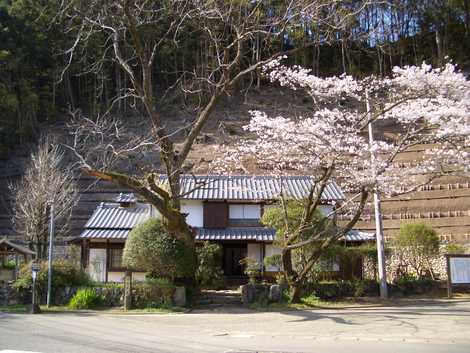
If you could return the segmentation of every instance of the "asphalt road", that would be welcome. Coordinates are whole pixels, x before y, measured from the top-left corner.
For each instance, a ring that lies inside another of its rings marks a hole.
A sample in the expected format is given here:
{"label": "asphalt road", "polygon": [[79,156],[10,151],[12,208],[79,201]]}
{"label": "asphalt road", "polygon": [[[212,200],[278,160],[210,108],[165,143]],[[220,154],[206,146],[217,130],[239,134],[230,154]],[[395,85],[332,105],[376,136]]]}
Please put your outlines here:
{"label": "asphalt road", "polygon": [[182,314],[148,314],[138,315],[98,313],[55,313],[35,315],[0,313],[0,352],[15,351],[84,353],[127,352],[326,352],[330,353],[343,352],[380,353],[416,352],[437,353],[470,352],[470,301],[439,301],[404,306],[360,308],[336,310],[319,309],[306,311],[272,312],[257,312],[241,309],[221,309],[217,311],[198,311]]}

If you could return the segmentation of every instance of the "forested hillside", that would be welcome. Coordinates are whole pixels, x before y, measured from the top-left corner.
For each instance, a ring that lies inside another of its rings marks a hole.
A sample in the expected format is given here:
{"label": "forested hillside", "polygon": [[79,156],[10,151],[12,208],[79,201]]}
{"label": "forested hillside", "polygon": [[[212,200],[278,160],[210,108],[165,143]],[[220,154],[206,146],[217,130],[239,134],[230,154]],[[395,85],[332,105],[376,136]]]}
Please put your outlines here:
{"label": "forested hillside", "polygon": [[[158,43],[158,50],[149,50],[151,57],[149,71],[155,98],[152,104],[170,130],[185,135],[186,128],[208,103],[218,87],[215,83],[231,75],[229,57],[242,70],[250,71],[225,90],[226,96],[210,108],[214,113],[193,147],[189,163],[203,168],[211,158],[213,144],[223,142],[226,137],[243,133],[241,126],[248,120],[248,110],[261,108],[276,113],[282,112],[294,116],[306,110],[304,97],[273,88],[262,76],[259,68],[251,70],[253,65],[277,53],[288,53],[287,63],[308,67],[317,76],[349,74],[359,78],[373,73],[381,77],[389,74],[394,66],[418,65],[425,61],[439,67],[451,59],[466,73],[470,68],[470,0],[374,1],[315,1],[316,16],[305,15],[284,23],[287,1],[239,1],[230,1],[230,15],[238,18],[238,24],[245,16],[250,18],[249,26],[261,26],[240,36],[238,27],[214,27],[212,23],[219,14],[210,12],[198,17],[190,12],[182,23],[180,15],[198,1],[181,1],[174,8],[171,1],[158,1],[162,9],[155,18],[138,24],[145,42],[150,37]],[[77,19],[99,5],[100,1],[84,1],[0,0],[0,159],[15,170],[10,173],[4,168],[6,176],[18,175],[15,166],[21,165],[17,151],[35,143],[42,132],[51,129],[60,133],[72,114],[96,117],[109,112],[138,127],[136,118],[144,114],[145,107],[137,98],[129,76],[113,52],[112,31],[104,26],[98,31],[91,28],[102,19],[83,16],[89,23]],[[395,232],[400,219],[450,218],[443,223],[433,220],[444,235],[454,233],[463,241],[470,226],[470,188],[462,179],[443,179],[434,182],[442,186],[420,191],[413,196],[406,196],[413,201],[391,201],[385,205],[385,225],[390,235]],[[131,46],[128,37],[118,39],[125,63],[141,76],[138,48]],[[78,211],[77,230],[99,200],[113,196],[101,194],[85,191],[82,196],[82,211]],[[113,18],[117,9],[110,6],[109,12],[103,12],[119,30],[120,22]],[[242,37],[238,50],[223,41]],[[419,158],[419,152],[402,157],[405,164]],[[373,229],[366,214],[358,228]],[[7,211],[10,198],[3,190],[3,209]],[[78,8],[74,14],[64,7],[64,3]],[[276,30],[282,30],[282,36],[270,36]],[[229,48],[220,55],[220,43]],[[9,222],[8,216],[3,216],[1,221],[5,224]],[[260,25],[270,23],[269,31]],[[445,207],[438,200],[448,200]]]}
{"label": "forested hillside", "polygon": [[[37,137],[42,123],[53,122],[64,118],[66,110],[78,108],[95,116],[107,109],[118,91],[126,85],[126,78],[117,64],[107,57],[106,49],[92,35],[86,46],[79,48],[73,57],[66,51],[74,46],[75,37],[59,15],[60,1],[0,0],[0,107],[0,153],[5,158],[9,148]],[[330,27],[328,23],[301,21],[294,27],[286,28],[283,39],[265,46],[253,38],[242,59],[244,65],[248,65],[261,51],[270,52],[273,45],[288,49],[303,46],[307,42],[313,44],[289,57],[290,62],[312,68],[315,75],[326,75],[346,73],[359,76],[371,73],[382,75],[388,73],[393,65],[419,64],[424,60],[433,64],[440,64],[450,57],[464,69],[470,64],[470,0],[422,0],[412,1],[349,1],[337,6],[325,7],[325,16],[331,16],[330,11],[338,11],[334,16],[351,15],[337,28]],[[170,89],[162,102],[173,107],[204,98],[204,92],[194,95],[189,93],[183,97],[170,88],[190,80],[191,73],[212,69],[215,58],[209,35],[188,25],[181,29],[177,45],[172,44],[173,38],[162,38],[167,41],[157,53],[152,69],[156,89],[163,91]],[[256,16],[269,16],[282,1],[264,1]],[[115,112],[124,115],[130,114],[131,99],[115,105]],[[240,84],[241,91],[259,83],[253,75]],[[160,27],[163,31],[169,24],[162,23]],[[103,61],[96,61],[103,56]]]}

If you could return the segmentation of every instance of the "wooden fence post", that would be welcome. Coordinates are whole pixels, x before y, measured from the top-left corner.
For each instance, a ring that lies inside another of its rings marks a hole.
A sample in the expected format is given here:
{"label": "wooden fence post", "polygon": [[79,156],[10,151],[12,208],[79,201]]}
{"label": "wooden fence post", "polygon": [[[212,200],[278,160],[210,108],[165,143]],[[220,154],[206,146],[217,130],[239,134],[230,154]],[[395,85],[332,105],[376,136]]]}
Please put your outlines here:
{"label": "wooden fence post", "polygon": [[132,307],[132,272],[128,270],[125,271],[124,284],[124,310],[126,311],[131,309]]}

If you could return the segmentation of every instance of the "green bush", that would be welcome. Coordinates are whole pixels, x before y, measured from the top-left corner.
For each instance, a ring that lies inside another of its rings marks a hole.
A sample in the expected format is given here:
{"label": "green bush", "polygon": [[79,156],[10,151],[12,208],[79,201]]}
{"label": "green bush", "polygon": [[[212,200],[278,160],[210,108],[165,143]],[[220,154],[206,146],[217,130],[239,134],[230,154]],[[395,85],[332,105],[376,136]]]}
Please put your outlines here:
{"label": "green bush", "polygon": [[102,295],[98,294],[94,289],[90,288],[86,288],[84,289],[79,289],[69,302],[68,306],[73,309],[80,309],[78,310],[87,309],[94,309],[102,305],[104,301]]}
{"label": "green bush", "polygon": [[130,268],[146,271],[153,277],[165,277],[173,281],[177,278],[183,278],[191,276],[194,272],[194,253],[183,242],[176,239],[167,232],[160,220],[153,218],[139,225],[131,231],[126,242],[123,255],[123,263]]}
{"label": "green bush", "polygon": [[[85,271],[68,261],[64,260],[55,260],[52,265],[52,286],[53,292],[59,288],[70,287],[77,287],[89,285],[91,283],[89,278]],[[31,263],[28,263],[21,267],[18,278],[13,285],[19,290],[29,292],[32,284]],[[47,292],[48,270],[48,262],[43,260],[40,264],[40,269],[36,278],[37,293],[40,300],[45,298]]]}
{"label": "green bush", "polygon": [[437,281],[425,278],[420,279],[410,275],[401,277],[397,280],[395,284],[392,288],[392,292],[407,296],[408,295],[414,295],[421,294],[430,293],[438,289],[439,285]]}
{"label": "green bush", "polygon": [[412,223],[402,225],[398,234],[393,241],[398,256],[401,262],[400,266],[405,272],[410,267],[419,278],[423,278],[429,273],[433,279],[434,278],[431,266],[431,260],[439,256],[439,238],[436,231],[431,227],[422,223]]}
{"label": "green bush", "polygon": [[206,242],[197,248],[198,266],[196,277],[201,287],[207,288],[220,289],[224,287],[224,280],[223,271],[221,267],[222,259],[222,247],[218,244]]}
{"label": "green bush", "polygon": [[352,297],[375,296],[379,295],[379,287],[377,282],[370,280],[358,280],[354,281],[320,281],[311,287],[311,291],[313,295],[321,299],[334,300],[346,297]]}
{"label": "green bush", "polygon": [[153,308],[168,307],[172,305],[172,299],[176,287],[167,278],[147,278],[145,282],[137,283],[133,283],[132,294],[132,303],[133,307],[142,309],[147,308]]}
{"label": "green bush", "polygon": [[0,262],[0,269],[2,268],[6,270],[14,270],[16,267],[15,261],[11,260],[7,261],[5,261],[2,265]]}

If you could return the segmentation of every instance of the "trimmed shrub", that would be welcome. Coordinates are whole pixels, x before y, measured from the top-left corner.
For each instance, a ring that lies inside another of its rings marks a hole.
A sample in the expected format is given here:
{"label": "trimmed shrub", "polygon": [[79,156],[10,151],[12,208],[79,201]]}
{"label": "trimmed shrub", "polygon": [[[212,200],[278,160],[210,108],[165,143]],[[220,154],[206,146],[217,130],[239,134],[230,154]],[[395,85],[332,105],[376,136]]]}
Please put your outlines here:
{"label": "trimmed shrub", "polygon": [[94,309],[100,306],[102,306],[104,301],[102,295],[98,294],[93,288],[86,288],[84,289],[79,289],[69,302],[68,306],[73,309],[80,309],[78,310],[87,309]]}
{"label": "trimmed shrub", "polygon": [[151,277],[165,277],[173,281],[177,278],[183,278],[191,276],[194,272],[194,253],[182,242],[176,239],[167,232],[160,219],[153,218],[135,227],[130,233],[126,242],[123,255],[123,263],[130,268],[143,270],[149,273]]}
{"label": "trimmed shrub", "polygon": [[375,296],[379,295],[379,286],[376,281],[368,280],[358,280],[356,281],[321,281],[315,284],[311,289],[312,294],[320,299],[329,300],[334,300],[346,297],[352,297]]}
{"label": "trimmed shrub", "polygon": [[196,274],[196,277],[201,287],[208,288],[219,289],[223,288],[225,284],[224,281],[223,271],[221,267],[222,259],[222,249],[219,244],[204,242],[201,246],[197,247],[198,267]]}
{"label": "trimmed shrub", "polygon": [[397,280],[396,284],[392,288],[392,293],[406,296],[411,295],[415,295],[435,292],[435,291],[439,289],[439,283],[430,279],[425,278],[419,279],[412,276],[405,276]]}
{"label": "trimmed shrub", "polygon": [[133,284],[132,293],[132,305],[136,308],[150,308],[167,307],[171,306],[174,292],[176,287],[167,278],[149,278],[144,282]]}

